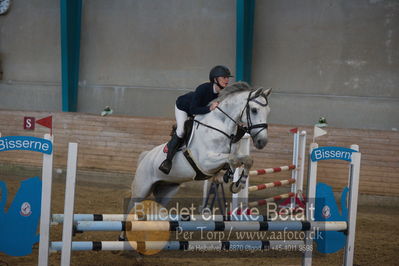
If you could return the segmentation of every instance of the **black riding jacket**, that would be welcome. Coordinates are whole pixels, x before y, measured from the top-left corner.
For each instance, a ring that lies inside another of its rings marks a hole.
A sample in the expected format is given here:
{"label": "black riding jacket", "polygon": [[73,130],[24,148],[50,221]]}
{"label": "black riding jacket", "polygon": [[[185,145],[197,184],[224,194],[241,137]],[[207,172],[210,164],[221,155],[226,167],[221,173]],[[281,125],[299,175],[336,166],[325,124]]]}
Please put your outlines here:
{"label": "black riding jacket", "polygon": [[177,108],[186,112],[190,117],[191,115],[204,114],[211,112],[208,105],[210,102],[218,97],[218,93],[214,93],[213,84],[208,82],[198,86],[195,91],[187,93],[177,98],[176,103]]}

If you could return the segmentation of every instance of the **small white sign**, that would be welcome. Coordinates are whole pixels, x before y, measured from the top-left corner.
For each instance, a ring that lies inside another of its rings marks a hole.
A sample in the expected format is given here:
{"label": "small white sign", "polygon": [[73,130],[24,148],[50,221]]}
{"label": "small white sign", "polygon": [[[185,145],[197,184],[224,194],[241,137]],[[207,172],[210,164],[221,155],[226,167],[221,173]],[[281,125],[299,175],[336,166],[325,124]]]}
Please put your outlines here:
{"label": "small white sign", "polygon": [[330,208],[328,205],[325,205],[322,210],[322,215],[324,218],[328,218],[331,217],[331,213]]}
{"label": "small white sign", "polygon": [[26,202],[24,202],[21,206],[20,215],[21,213],[21,215],[26,217],[31,215],[32,214],[31,207],[30,203]]}

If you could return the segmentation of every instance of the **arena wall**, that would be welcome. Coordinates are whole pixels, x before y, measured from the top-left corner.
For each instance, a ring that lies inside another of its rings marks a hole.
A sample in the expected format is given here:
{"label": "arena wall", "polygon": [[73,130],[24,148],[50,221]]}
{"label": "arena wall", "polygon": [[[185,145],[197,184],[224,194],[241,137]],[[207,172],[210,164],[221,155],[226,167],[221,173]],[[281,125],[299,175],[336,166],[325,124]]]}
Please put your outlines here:
{"label": "arena wall", "polygon": [[[174,121],[169,119],[126,116],[102,116],[79,113],[55,113],[0,110],[0,131],[2,136],[23,135],[42,137],[44,133],[48,133],[49,129],[36,125],[35,131],[23,130],[23,116],[42,118],[49,115],[53,115],[54,150],[55,156],[54,164],[56,168],[65,169],[67,142],[79,142],[78,169],[96,172],[105,172],[127,174],[133,176],[140,153],[168,141],[171,127]],[[328,135],[316,139],[320,146],[344,146],[349,147],[350,144],[358,144],[362,153],[360,192],[367,195],[399,196],[399,133],[390,131],[332,128],[327,128]],[[269,142],[264,150],[258,151],[252,148],[251,152],[255,160],[254,169],[283,166],[292,161],[292,136],[288,131],[294,126],[271,124],[269,128]],[[344,162],[336,161],[320,161],[318,181],[334,184],[334,188],[339,190],[346,185],[348,169]],[[22,165],[41,166],[41,157],[32,152],[19,153],[11,151],[0,153],[0,164],[2,168],[11,165]],[[285,178],[288,172],[282,172],[280,178],[273,176],[256,177],[251,179],[251,184],[262,183]],[[312,138],[313,128],[297,125],[299,129],[308,131],[308,145]]]}
{"label": "arena wall", "polygon": [[[340,128],[399,129],[399,56],[398,52],[399,32],[399,4],[397,0],[373,1],[346,0],[332,1],[291,1],[269,0],[256,2],[255,14],[252,80],[253,86],[274,87],[271,103],[274,110],[270,118],[272,123],[290,125],[294,124],[313,125],[321,115],[326,117],[330,124]],[[128,0],[83,0],[78,108],[79,112],[99,114],[107,104],[119,115],[126,115],[173,118],[175,97],[195,88],[199,84],[207,80],[209,69],[216,64],[226,64],[235,74],[236,30],[236,0],[230,0],[156,0],[152,1]],[[60,10],[59,1],[47,0],[26,1],[14,1],[7,15],[0,16],[0,73],[0,107],[4,109],[61,112],[61,77]]]}

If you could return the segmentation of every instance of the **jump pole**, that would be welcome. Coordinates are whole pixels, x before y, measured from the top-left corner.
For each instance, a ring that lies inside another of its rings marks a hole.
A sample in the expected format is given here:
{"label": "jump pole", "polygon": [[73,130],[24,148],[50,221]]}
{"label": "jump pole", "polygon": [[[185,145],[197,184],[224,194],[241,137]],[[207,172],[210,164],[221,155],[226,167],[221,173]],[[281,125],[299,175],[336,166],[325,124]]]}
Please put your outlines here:
{"label": "jump pole", "polygon": [[249,231],[313,231],[341,231],[347,229],[347,223],[344,221],[337,221],[321,222],[315,221],[311,222],[307,221],[222,221],[220,222],[210,221],[136,221],[79,221],[75,225],[77,231],[134,231],[138,232],[143,231],[167,231],[171,232],[180,231]]}
{"label": "jump pole", "polygon": [[296,180],[291,178],[292,179],[284,180],[283,180],[272,182],[259,185],[252,186],[248,187],[248,191],[251,192],[257,191],[260,190],[267,189],[275,187],[283,186],[291,184],[296,182]]}
{"label": "jump pole", "polygon": [[[300,240],[286,241],[257,241],[251,240],[253,241],[145,241],[141,242],[131,241],[76,241],[72,242],[72,250],[77,251],[108,251],[141,250],[170,250],[193,251],[219,251],[223,250],[238,251],[254,251],[258,250],[271,251],[288,251],[294,248],[298,249],[303,246],[304,241]],[[60,251],[62,247],[62,242],[51,242],[51,251]]]}
{"label": "jump pole", "polygon": [[247,206],[250,208],[256,207],[257,206],[261,206],[265,205],[270,202],[277,202],[284,199],[291,198],[289,199],[295,198],[296,194],[292,192],[290,192],[288,193],[279,195],[269,198],[256,201],[250,202],[249,202]]}
{"label": "jump pole", "polygon": [[[262,215],[208,215],[204,214],[186,215],[172,215],[150,214],[146,214],[145,216],[133,214],[74,214],[73,218],[74,222],[85,221],[103,221],[107,222],[112,221],[268,221],[267,217]],[[64,222],[64,214],[53,214],[51,222],[52,225],[57,225]]]}

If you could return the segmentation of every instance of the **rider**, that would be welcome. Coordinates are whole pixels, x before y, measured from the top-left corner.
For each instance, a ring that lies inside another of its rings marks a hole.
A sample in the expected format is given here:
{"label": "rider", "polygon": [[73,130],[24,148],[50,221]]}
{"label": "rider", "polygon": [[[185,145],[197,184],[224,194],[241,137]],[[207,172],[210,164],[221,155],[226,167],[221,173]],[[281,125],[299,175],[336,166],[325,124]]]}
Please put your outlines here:
{"label": "rider", "polygon": [[210,82],[207,82],[198,86],[194,92],[190,92],[179,97],[177,99],[175,107],[175,113],[177,128],[171,139],[167,145],[168,149],[166,158],[159,167],[159,170],[168,175],[172,167],[172,160],[183,141],[184,131],[184,124],[188,116],[191,116],[199,114],[206,114],[213,110],[218,106],[218,102],[214,102],[209,106],[208,106],[210,102],[218,97],[219,92],[227,86],[229,81],[229,78],[232,77],[230,70],[225,66],[221,65],[217,65],[210,70],[209,77]]}

